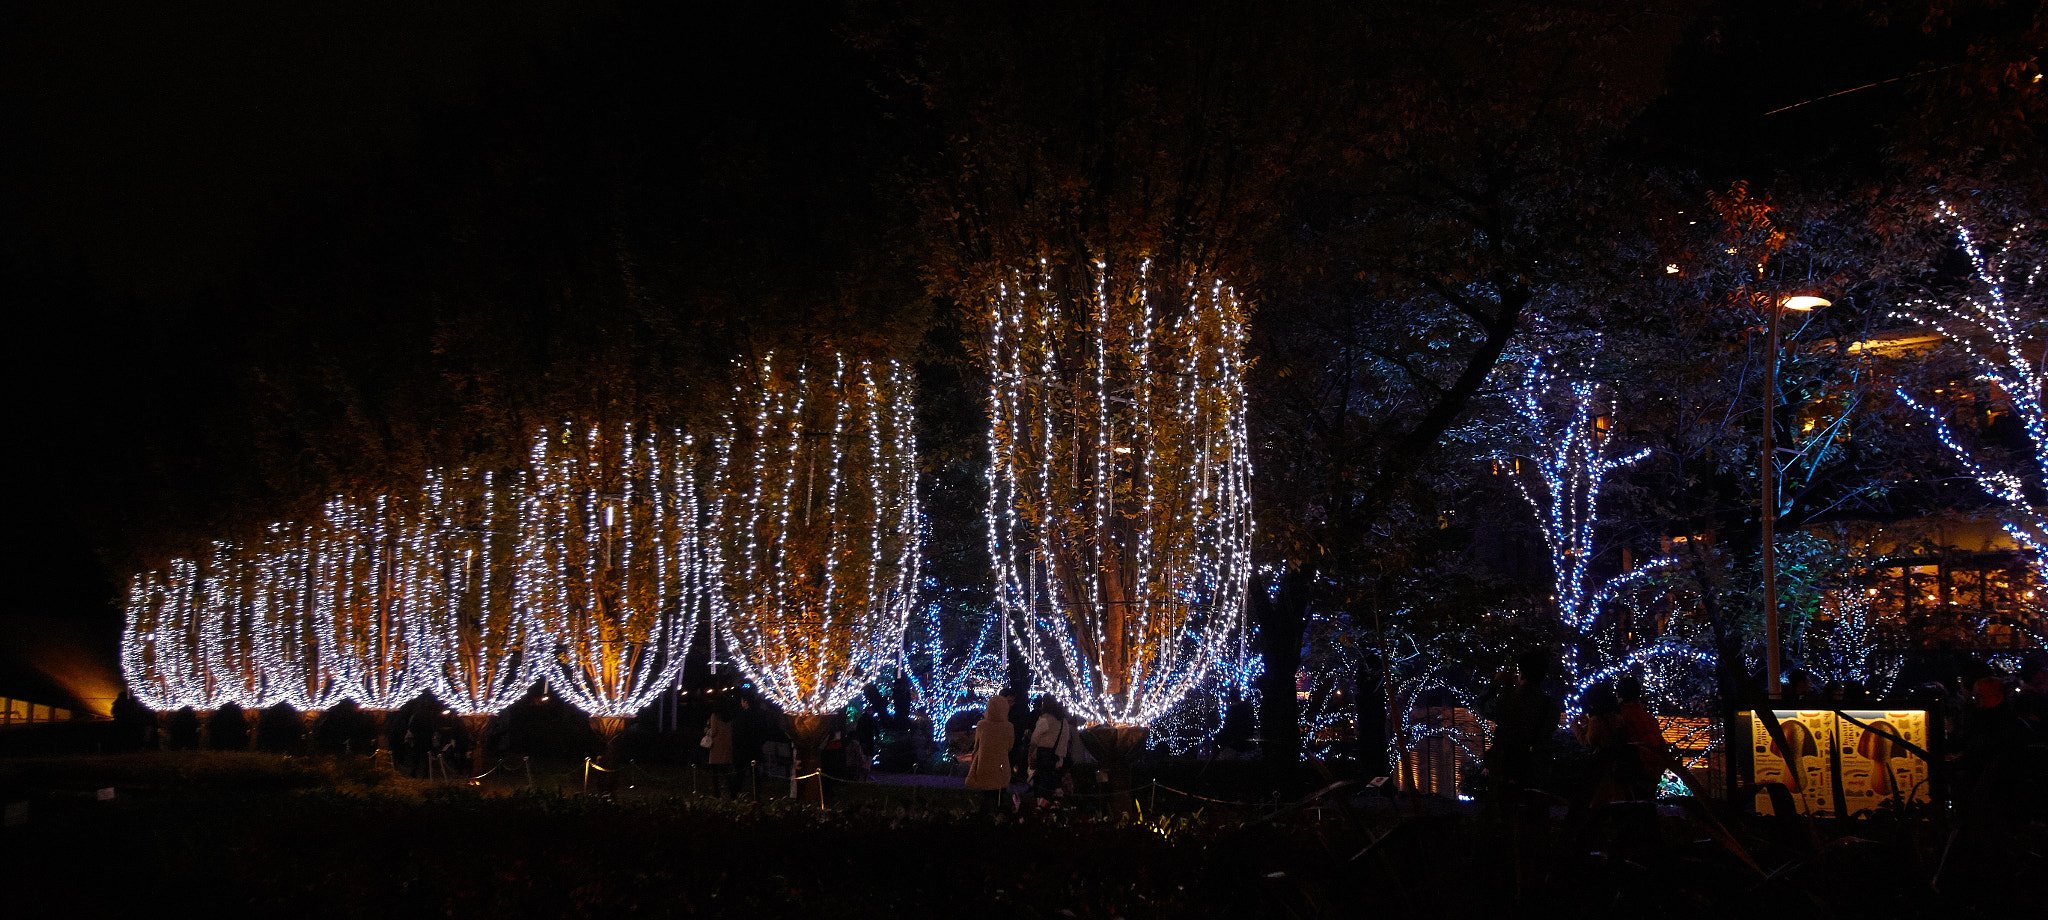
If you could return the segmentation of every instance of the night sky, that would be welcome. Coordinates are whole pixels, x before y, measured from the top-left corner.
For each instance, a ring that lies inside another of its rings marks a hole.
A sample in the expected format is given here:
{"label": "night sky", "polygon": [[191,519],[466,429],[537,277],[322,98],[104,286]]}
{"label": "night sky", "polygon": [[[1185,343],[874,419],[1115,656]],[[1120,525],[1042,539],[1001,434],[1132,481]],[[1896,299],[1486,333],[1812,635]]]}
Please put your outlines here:
{"label": "night sky", "polygon": [[[577,360],[601,363],[629,338],[631,357],[685,376],[745,342],[791,335],[903,338],[938,365],[957,352],[957,307],[929,290],[914,183],[931,171],[949,124],[903,83],[903,35],[928,3],[315,3],[91,4],[30,0],[0,12],[0,71],[5,73],[4,276],[14,334],[15,464],[8,641],[61,621],[110,660],[120,614],[112,599],[128,572],[211,532],[286,513],[330,487],[333,470],[374,479],[376,462],[333,449],[348,413],[308,395],[346,390],[395,420],[420,415],[418,388],[451,384],[450,366],[558,381]],[[1840,3],[1653,3],[1660,26],[1624,43],[1609,79],[1655,98],[1625,132],[1635,156],[1711,185],[1800,174],[1848,184],[1883,167],[1878,155],[1918,103],[1910,80],[1765,116],[1771,110],[1953,60],[1975,35],[2007,35],[2039,15],[2039,3],[2011,3],[1950,29],[1923,34],[1908,11],[1882,28]],[[564,387],[511,382],[518,415]],[[1130,22],[1174,14],[1175,3],[1131,4]],[[965,402],[943,424],[970,433],[979,422]],[[998,4],[1024,22],[1034,4]],[[1426,27],[1429,3],[1404,26]],[[1055,16],[1090,4],[1048,4]]]}

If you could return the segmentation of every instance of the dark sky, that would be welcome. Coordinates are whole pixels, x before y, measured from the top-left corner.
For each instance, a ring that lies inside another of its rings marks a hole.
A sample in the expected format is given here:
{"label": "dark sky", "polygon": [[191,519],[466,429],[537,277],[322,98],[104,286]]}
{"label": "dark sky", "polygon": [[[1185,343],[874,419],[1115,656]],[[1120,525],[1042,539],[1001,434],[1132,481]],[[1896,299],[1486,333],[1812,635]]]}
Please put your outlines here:
{"label": "dark sky", "polygon": [[462,258],[510,276],[605,235],[618,221],[685,246],[812,245],[882,180],[876,154],[848,152],[872,137],[876,110],[837,31],[837,5],[796,3],[699,13],[693,4],[351,2],[329,3],[9,4],[3,28],[7,133],[1,227],[26,424],[13,438],[36,486],[15,503],[42,552],[9,557],[8,574],[27,586],[3,615],[81,618],[102,635],[119,624],[106,601],[148,534],[167,521],[204,521],[233,511],[209,504],[235,458],[217,415],[236,411],[247,368],[272,356],[251,352],[305,328],[305,313],[341,313],[365,345],[404,325],[438,269]]}
{"label": "dark sky", "polygon": [[[550,276],[546,264],[595,250],[620,227],[675,253],[703,305],[807,298],[871,264],[904,222],[893,190],[929,137],[871,89],[876,67],[845,42],[845,5],[546,2],[81,3],[74,0],[20,0],[0,11],[0,66],[4,81],[0,240],[15,340],[15,395],[25,411],[11,440],[25,487],[12,520],[42,551],[9,556],[14,615],[49,613],[118,629],[108,598],[150,527],[218,518],[236,450],[217,416],[234,412],[248,370],[317,319],[351,332],[332,339],[366,348],[403,335],[416,312],[456,274],[472,296],[518,297],[511,285]],[[1870,107],[1897,104],[1906,90],[1896,85],[1770,117],[1767,110],[1903,73],[1932,52],[1903,27],[1873,32],[1851,10],[1746,1],[1702,5],[1671,76],[1673,92],[1637,126],[1644,152],[1714,176],[1747,177],[1850,151],[1848,169],[1879,144]],[[506,290],[474,278],[503,274]]]}

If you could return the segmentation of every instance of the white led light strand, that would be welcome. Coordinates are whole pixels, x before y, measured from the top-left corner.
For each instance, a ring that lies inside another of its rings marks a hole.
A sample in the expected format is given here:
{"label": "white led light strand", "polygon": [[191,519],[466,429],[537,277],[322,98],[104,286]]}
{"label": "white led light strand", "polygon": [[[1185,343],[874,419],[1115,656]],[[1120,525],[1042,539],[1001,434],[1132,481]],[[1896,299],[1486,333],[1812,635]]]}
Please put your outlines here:
{"label": "white led light strand", "polygon": [[1952,228],[1973,268],[1971,291],[1942,301],[1916,300],[1910,312],[1892,314],[1930,328],[1961,349],[1982,380],[1992,383],[2011,405],[2031,448],[2001,465],[1984,452],[1965,445],[1951,428],[1947,410],[1917,400],[1901,386],[1897,396],[1929,419],[1941,444],[2001,508],[2003,527],[2039,570],[2048,559],[2048,509],[2031,501],[2030,492],[2048,486],[2048,406],[2043,399],[2044,362],[2048,362],[2048,313],[2036,292],[2043,264],[2012,265],[2013,240],[2019,239],[2025,225],[2014,227],[2012,237],[1995,251],[1984,250],[1954,208],[1941,201],[1936,217]]}
{"label": "white led light strand", "polygon": [[[1046,265],[1014,273],[990,301],[991,466],[987,521],[1000,605],[1010,620],[1013,640],[1068,709],[1095,724],[1147,726],[1202,683],[1212,669],[1236,656],[1249,574],[1250,512],[1243,380],[1243,310],[1231,289],[1214,280],[1169,279],[1154,288],[1149,262],[1113,265],[1097,260],[1092,285],[1067,308]],[[1154,309],[1161,290],[1169,308]]]}
{"label": "white led light strand", "polygon": [[899,365],[835,356],[823,366],[777,362],[771,354],[736,388],[714,462],[709,563],[713,623],[735,663],[761,693],[791,715],[822,716],[842,708],[900,657],[904,632],[916,603],[922,522],[918,501],[912,376]]}
{"label": "white led light strand", "polygon": [[373,714],[395,711],[419,695],[417,611],[420,550],[418,526],[400,513],[400,507],[386,495],[364,502],[337,496],[325,504],[321,528],[326,533],[313,563],[314,604],[318,621],[325,625],[327,647],[331,649],[340,694]]}
{"label": "white led light strand", "polygon": [[676,680],[696,627],[703,598],[700,508],[694,476],[695,443],[677,431],[660,439],[627,426],[589,427],[581,439],[541,431],[534,445],[528,498],[520,503],[520,530],[528,557],[520,569],[536,581],[525,595],[537,642],[552,643],[551,653],[543,656],[550,685],[598,723],[600,732],[611,736]]}
{"label": "white led light strand", "polygon": [[408,586],[416,601],[410,606],[414,670],[412,680],[478,731],[489,717],[517,702],[536,681],[539,664],[527,650],[535,611],[560,584],[539,570],[547,556],[537,546],[543,535],[518,528],[528,514],[522,476],[468,469],[430,472],[426,478],[421,512],[411,538],[416,560]]}
{"label": "white led light strand", "polygon": [[253,619],[258,632],[258,649],[266,686],[274,700],[288,704],[307,719],[342,702],[346,689],[340,677],[344,672],[335,651],[334,622],[318,588],[319,562],[333,546],[333,532],[324,519],[313,525],[279,524],[270,527],[256,560]]}

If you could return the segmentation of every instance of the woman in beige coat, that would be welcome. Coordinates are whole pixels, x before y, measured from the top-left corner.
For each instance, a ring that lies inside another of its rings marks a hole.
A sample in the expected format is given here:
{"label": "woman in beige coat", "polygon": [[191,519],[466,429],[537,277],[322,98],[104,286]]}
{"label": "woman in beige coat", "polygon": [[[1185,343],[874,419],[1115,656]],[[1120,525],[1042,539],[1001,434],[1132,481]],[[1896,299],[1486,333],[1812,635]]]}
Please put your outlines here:
{"label": "woman in beige coat", "polygon": [[1011,783],[1011,767],[1009,753],[1015,741],[1015,730],[1008,717],[1011,699],[998,694],[990,699],[985,716],[975,727],[970,769],[965,782],[967,788],[982,791],[981,810],[986,813],[995,809],[1003,792]]}

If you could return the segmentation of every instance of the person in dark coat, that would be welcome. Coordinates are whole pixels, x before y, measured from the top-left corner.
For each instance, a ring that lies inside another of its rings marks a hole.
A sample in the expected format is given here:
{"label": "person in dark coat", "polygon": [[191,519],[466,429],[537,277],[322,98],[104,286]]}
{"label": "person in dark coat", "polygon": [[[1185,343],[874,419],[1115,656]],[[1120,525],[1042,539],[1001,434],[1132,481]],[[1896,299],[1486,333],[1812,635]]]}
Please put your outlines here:
{"label": "person in dark coat", "polygon": [[745,786],[746,780],[754,774],[756,762],[761,758],[763,746],[767,740],[768,724],[756,704],[746,693],[741,693],[732,719],[730,738],[733,787],[733,793],[736,797]]}
{"label": "person in dark coat", "polygon": [[1484,714],[1496,723],[1494,737],[1483,758],[1484,770],[1492,793],[1503,805],[1514,806],[1521,801],[1523,792],[1532,782],[1541,764],[1547,760],[1552,739],[1558,728],[1561,710],[1557,702],[1541,687],[1550,670],[1550,655],[1543,653],[1525,653],[1516,657],[1516,670],[1502,685],[1508,687],[1504,696],[1489,692],[1493,705]]}
{"label": "person in dark coat", "polygon": [[738,786],[734,766],[734,722],[724,711],[714,711],[708,718],[704,735],[710,742],[706,752],[706,763],[714,778],[714,783],[725,788],[730,793],[735,793]]}

